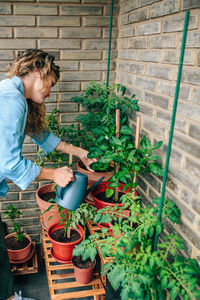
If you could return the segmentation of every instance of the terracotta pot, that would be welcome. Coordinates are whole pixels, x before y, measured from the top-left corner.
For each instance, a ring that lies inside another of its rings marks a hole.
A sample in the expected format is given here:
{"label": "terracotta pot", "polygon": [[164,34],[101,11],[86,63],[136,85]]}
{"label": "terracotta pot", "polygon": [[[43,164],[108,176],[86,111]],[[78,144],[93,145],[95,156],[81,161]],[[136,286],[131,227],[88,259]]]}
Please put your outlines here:
{"label": "terracotta pot", "polygon": [[[112,203],[106,202],[99,199],[98,198],[98,194],[102,192],[105,192],[108,187],[109,182],[102,182],[98,184],[98,185],[90,194],[95,203],[97,210],[104,208],[108,206],[113,207],[117,204],[118,204],[119,207],[123,207],[124,204],[120,203]],[[118,186],[118,191],[121,193],[125,185],[121,183],[119,187]],[[106,227],[110,227],[110,224],[108,223],[102,223],[100,224]],[[129,214],[130,214],[128,210],[125,210],[124,213],[125,216],[129,216]],[[129,188],[123,192],[125,194],[129,192],[130,190],[130,188]],[[138,195],[137,191],[135,191],[135,195]]]}
{"label": "terracotta pot", "polygon": [[[25,237],[29,240],[29,244],[24,248],[19,250],[12,250],[7,248],[9,259],[9,260],[12,264],[14,262],[18,263],[26,261],[27,257],[28,259],[31,254],[32,248],[32,241],[31,237],[27,234],[25,232]],[[10,233],[12,234],[8,234],[5,238],[5,240],[7,240],[12,237],[17,235],[14,233]]]}
{"label": "terracotta pot", "polygon": [[[41,211],[42,215],[42,220],[41,224],[44,229],[47,230],[48,230],[49,227],[54,224],[60,222],[60,214],[58,210],[58,206],[56,205],[46,212],[45,211],[47,208],[53,204],[46,201],[42,200],[41,196],[46,193],[51,192],[56,190],[54,189],[52,189],[53,184],[46,184],[38,189],[36,192],[36,200],[39,207]],[[63,211],[67,218],[68,209],[63,209]],[[49,220],[50,216],[52,218]]]}
{"label": "terracotta pot", "polygon": [[47,232],[47,234],[52,243],[53,256],[58,260],[61,262],[66,263],[72,260],[72,253],[75,246],[76,245],[80,243],[83,238],[83,228],[79,225],[77,225],[77,228],[72,227],[72,229],[76,230],[80,235],[80,237],[77,241],[69,243],[64,243],[56,241],[51,237],[52,233],[58,229],[64,228],[63,227],[63,225],[58,223],[57,223],[50,226]]}
{"label": "terracotta pot", "polygon": [[79,161],[81,160],[77,161],[77,166],[76,164],[77,170],[78,171],[87,175],[88,177],[88,185],[90,186],[92,185],[99,179],[103,176],[106,177],[103,179],[103,183],[105,181],[108,181],[110,177],[112,177],[114,175],[114,171],[106,172],[94,172],[88,171],[88,170],[81,167],[81,161]]}
{"label": "terracotta pot", "polygon": [[93,271],[95,267],[96,263],[96,258],[93,263],[93,264],[90,268],[86,269],[80,268],[76,266],[73,262],[74,257],[72,260],[72,265],[73,263],[75,277],[77,282],[82,284],[86,284],[90,282],[91,282],[92,278]]}

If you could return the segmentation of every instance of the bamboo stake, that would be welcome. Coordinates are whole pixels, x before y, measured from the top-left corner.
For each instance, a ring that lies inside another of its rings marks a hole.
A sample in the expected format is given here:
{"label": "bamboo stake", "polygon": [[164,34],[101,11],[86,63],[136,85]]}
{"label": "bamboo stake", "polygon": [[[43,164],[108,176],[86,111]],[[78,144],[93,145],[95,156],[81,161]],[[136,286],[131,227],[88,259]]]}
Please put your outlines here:
{"label": "bamboo stake", "polygon": [[[138,149],[139,147],[139,143],[140,139],[139,138],[140,134],[141,118],[142,117],[137,117],[136,124],[136,129],[135,144],[135,148]],[[134,173],[134,176],[133,183],[137,182],[136,181],[136,170]]]}
{"label": "bamboo stake", "polygon": [[[116,137],[119,138],[120,122],[120,110],[118,109],[116,109]],[[117,187],[115,190],[115,201],[118,202],[119,196],[119,192]],[[118,172],[120,167],[120,166],[118,163],[116,166],[116,172]]]}
{"label": "bamboo stake", "polygon": [[[60,93],[59,89],[60,81],[58,78],[57,85],[57,109],[59,112],[60,108]],[[58,125],[60,125],[60,113],[58,113],[57,122],[58,120]]]}

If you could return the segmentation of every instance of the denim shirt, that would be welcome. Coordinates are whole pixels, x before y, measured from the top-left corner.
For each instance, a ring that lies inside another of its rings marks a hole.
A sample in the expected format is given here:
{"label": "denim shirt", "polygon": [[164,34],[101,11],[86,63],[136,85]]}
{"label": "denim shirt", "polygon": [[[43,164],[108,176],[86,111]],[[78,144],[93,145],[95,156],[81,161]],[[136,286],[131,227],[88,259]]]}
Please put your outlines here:
{"label": "denim shirt", "polygon": [[[8,187],[5,178],[7,178],[12,181],[23,190],[25,190],[33,180],[40,174],[41,168],[32,161],[25,159],[22,155],[22,148],[25,136],[24,132],[25,128],[28,108],[27,102],[24,96],[24,89],[23,84],[20,78],[15,76],[11,79],[5,79],[0,82],[0,196],[5,196],[8,191]],[[48,154],[54,150],[60,142],[60,139],[51,133],[44,131],[44,135],[42,137],[34,137],[33,142],[39,146]]]}

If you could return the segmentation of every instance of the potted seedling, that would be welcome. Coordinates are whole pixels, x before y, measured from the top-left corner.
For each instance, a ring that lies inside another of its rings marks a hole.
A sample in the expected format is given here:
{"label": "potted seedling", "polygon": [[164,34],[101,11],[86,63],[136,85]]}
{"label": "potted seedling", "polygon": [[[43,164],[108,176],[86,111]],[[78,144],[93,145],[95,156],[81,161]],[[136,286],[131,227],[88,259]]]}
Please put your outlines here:
{"label": "potted seedling", "polygon": [[72,223],[71,213],[69,210],[66,217],[66,214],[62,212],[63,208],[59,206],[60,218],[60,222],[51,225],[48,229],[47,234],[52,243],[51,254],[58,262],[63,263],[67,263],[71,262],[72,256],[72,252],[76,244],[80,243],[83,238],[83,228],[79,225],[73,226]]}
{"label": "potted seedling", "polygon": [[[60,216],[60,222],[56,223],[49,227],[47,234],[52,242],[52,247],[51,252],[54,257],[61,262],[66,262],[71,261],[72,257],[72,253],[74,246],[78,244],[85,237],[86,233],[86,222],[94,218],[96,212],[96,208],[92,206],[87,203],[82,203],[76,210],[72,211],[68,211],[66,216],[66,210],[58,204],[53,203],[52,206],[57,206]],[[44,213],[51,211],[51,207]]]}
{"label": "potted seedling", "polygon": [[4,211],[5,214],[11,221],[13,229],[13,232],[7,235],[5,238],[10,263],[21,263],[26,261],[30,259],[34,253],[35,249],[32,245],[32,240],[30,236],[23,231],[19,223],[15,222],[15,218],[16,219],[23,213],[14,206],[12,204],[8,206],[6,211]]}
{"label": "potted seedling", "polygon": [[89,283],[92,279],[92,274],[96,264],[96,259],[95,259],[97,252],[96,248],[95,237],[94,235],[90,235],[87,240],[83,240],[80,244],[75,246],[73,252],[72,265],[73,263],[75,277],[77,282],[84,284],[85,284]]}

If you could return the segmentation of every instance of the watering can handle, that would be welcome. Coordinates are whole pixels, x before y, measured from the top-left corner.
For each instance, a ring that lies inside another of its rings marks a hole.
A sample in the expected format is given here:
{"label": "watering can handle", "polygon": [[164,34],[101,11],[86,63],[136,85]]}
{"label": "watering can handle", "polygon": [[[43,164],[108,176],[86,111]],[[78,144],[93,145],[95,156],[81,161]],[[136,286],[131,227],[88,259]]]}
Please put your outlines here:
{"label": "watering can handle", "polygon": [[87,195],[100,183],[105,177],[106,176],[102,176],[99,180],[92,185],[86,192],[86,196]]}

